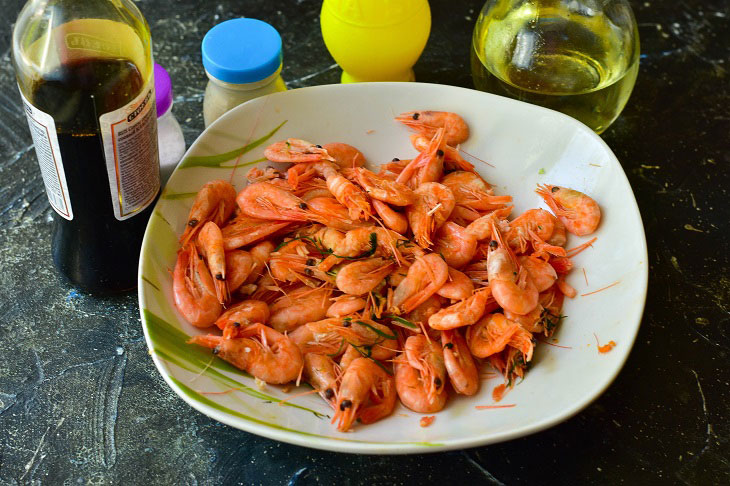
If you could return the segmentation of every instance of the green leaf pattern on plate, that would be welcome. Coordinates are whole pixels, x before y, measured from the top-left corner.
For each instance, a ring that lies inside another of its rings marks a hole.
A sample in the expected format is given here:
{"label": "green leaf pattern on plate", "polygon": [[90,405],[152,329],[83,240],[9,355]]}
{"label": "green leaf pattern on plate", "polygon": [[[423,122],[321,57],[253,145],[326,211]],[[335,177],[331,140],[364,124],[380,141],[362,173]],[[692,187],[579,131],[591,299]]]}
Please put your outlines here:
{"label": "green leaf pattern on plate", "polygon": [[285,120],[268,133],[256,140],[238,148],[222,154],[207,156],[188,156],[179,164],[179,168],[203,167],[214,168],[231,168],[252,165],[267,159],[263,158],[239,164],[224,166],[223,164],[240,156],[248,152],[261,145],[271,138],[287,121]]}

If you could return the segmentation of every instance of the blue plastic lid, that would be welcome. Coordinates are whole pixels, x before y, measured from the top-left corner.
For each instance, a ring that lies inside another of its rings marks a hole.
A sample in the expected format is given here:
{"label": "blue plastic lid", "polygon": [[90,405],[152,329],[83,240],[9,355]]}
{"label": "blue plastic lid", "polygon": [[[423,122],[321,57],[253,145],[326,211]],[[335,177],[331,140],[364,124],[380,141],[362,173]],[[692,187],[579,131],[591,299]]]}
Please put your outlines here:
{"label": "blue plastic lid", "polygon": [[282,63],[281,38],[277,30],[267,23],[259,20],[247,18],[227,20],[215,26],[207,32],[202,42],[202,55],[204,68],[212,76],[224,82],[235,84],[249,83],[259,81],[275,73]]}

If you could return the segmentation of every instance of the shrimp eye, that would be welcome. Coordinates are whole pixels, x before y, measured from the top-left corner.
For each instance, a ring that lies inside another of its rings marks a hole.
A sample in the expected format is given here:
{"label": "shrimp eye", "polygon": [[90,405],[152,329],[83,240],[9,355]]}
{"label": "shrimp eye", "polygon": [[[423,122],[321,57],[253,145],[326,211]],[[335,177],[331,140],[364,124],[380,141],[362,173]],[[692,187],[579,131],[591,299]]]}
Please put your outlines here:
{"label": "shrimp eye", "polygon": [[224,281],[225,279],[225,278],[221,273],[217,273],[219,274],[216,274],[215,278],[220,281]]}
{"label": "shrimp eye", "polygon": [[420,116],[420,113],[414,113],[412,116],[413,120],[418,120]]}
{"label": "shrimp eye", "polygon": [[351,323],[349,320],[345,320],[343,323],[343,327],[350,327]]}
{"label": "shrimp eye", "polygon": [[392,159],[392,162],[396,162],[400,161],[400,159],[396,157]]}
{"label": "shrimp eye", "polygon": [[340,405],[340,410],[343,411],[344,411],[352,406],[352,404],[351,400],[346,400],[343,400]]}
{"label": "shrimp eye", "polygon": [[446,343],[444,346],[444,348],[448,349],[452,349],[454,347],[453,343]]}
{"label": "shrimp eye", "polygon": [[553,192],[554,193],[559,191],[560,189],[560,187],[558,186],[553,186],[551,190],[551,192]]}
{"label": "shrimp eye", "polygon": [[188,226],[193,227],[194,227],[200,222],[196,219],[192,219],[188,221]]}
{"label": "shrimp eye", "polygon": [[233,325],[234,327],[239,328],[241,325],[241,323],[239,322],[234,322]]}
{"label": "shrimp eye", "polygon": [[443,157],[444,155],[444,151],[440,149],[438,151],[437,149],[437,154],[439,157]]}
{"label": "shrimp eye", "polygon": [[495,240],[493,240],[489,243],[489,247],[492,249],[496,249],[498,246],[498,242]]}
{"label": "shrimp eye", "polygon": [[212,353],[212,354],[216,355],[219,354],[220,350],[220,348],[219,346],[215,346],[217,347],[213,348]]}
{"label": "shrimp eye", "polygon": [[307,258],[306,265],[309,266],[313,266],[315,264],[315,260],[313,258],[309,258],[308,260]]}
{"label": "shrimp eye", "polygon": [[313,273],[312,269],[308,268],[307,267],[304,271],[306,275],[311,276]]}
{"label": "shrimp eye", "polygon": [[320,149],[322,148],[322,146],[318,144],[314,146],[317,148]]}
{"label": "shrimp eye", "polygon": [[332,399],[334,396],[334,392],[331,388],[327,388],[324,393],[326,398],[328,399]]}
{"label": "shrimp eye", "polygon": [[442,380],[438,377],[437,377],[434,379],[434,383],[436,387],[440,387],[442,384]]}
{"label": "shrimp eye", "polygon": [[299,204],[299,208],[303,209],[307,209],[307,204],[303,202]]}

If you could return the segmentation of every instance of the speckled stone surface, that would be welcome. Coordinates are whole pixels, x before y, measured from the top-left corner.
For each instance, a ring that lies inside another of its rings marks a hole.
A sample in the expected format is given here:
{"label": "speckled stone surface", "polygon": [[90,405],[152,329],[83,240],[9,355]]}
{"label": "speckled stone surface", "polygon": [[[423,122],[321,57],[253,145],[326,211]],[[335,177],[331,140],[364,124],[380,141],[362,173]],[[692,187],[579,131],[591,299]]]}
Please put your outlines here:
{"label": "speckled stone surface", "polygon": [[[354,456],[307,449],[271,441],[217,423],[190,408],[165,385],[148,355],[139,320],[136,293],[104,299],[82,294],[58,280],[50,257],[50,211],[9,61],[11,22],[23,4],[17,0],[0,0],[3,19],[0,35],[0,484],[286,484],[569,484],[730,484],[730,227],[727,201],[730,184],[730,9],[726,0],[632,1],[640,28],[643,55],[637,84],[625,112],[603,137],[622,163],[636,195],[646,228],[651,266],[647,306],[639,336],[625,368],[611,387],[592,405],[572,419],[545,432],[506,443],[457,452],[403,457]],[[283,34],[286,78],[290,88],[338,82],[340,71],[323,46],[318,19],[320,0],[199,2],[183,0],[175,2],[137,2],[152,27],[155,58],[171,72],[175,95],[174,111],[190,144],[203,129],[202,100],[206,80],[201,65],[199,46],[204,33],[217,22],[242,15],[267,20]],[[471,87],[468,41],[482,1],[432,0],[433,26],[429,43],[415,70],[419,81]]]}

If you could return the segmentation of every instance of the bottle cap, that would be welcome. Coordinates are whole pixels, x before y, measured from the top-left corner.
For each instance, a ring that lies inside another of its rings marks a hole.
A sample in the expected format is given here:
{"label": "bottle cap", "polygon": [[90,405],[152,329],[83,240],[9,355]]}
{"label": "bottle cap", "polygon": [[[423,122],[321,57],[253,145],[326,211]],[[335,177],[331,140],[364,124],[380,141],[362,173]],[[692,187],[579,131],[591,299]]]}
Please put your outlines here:
{"label": "bottle cap", "polygon": [[167,72],[163,67],[156,63],[154,65],[154,81],[156,98],[157,116],[158,118],[165,114],[173,103],[171,80]]}
{"label": "bottle cap", "polygon": [[274,74],[279,68],[282,62],[281,38],[277,30],[267,23],[259,20],[247,18],[227,20],[215,26],[206,33],[202,42],[202,55],[204,68],[213,77],[227,83],[240,84],[260,81]]}

